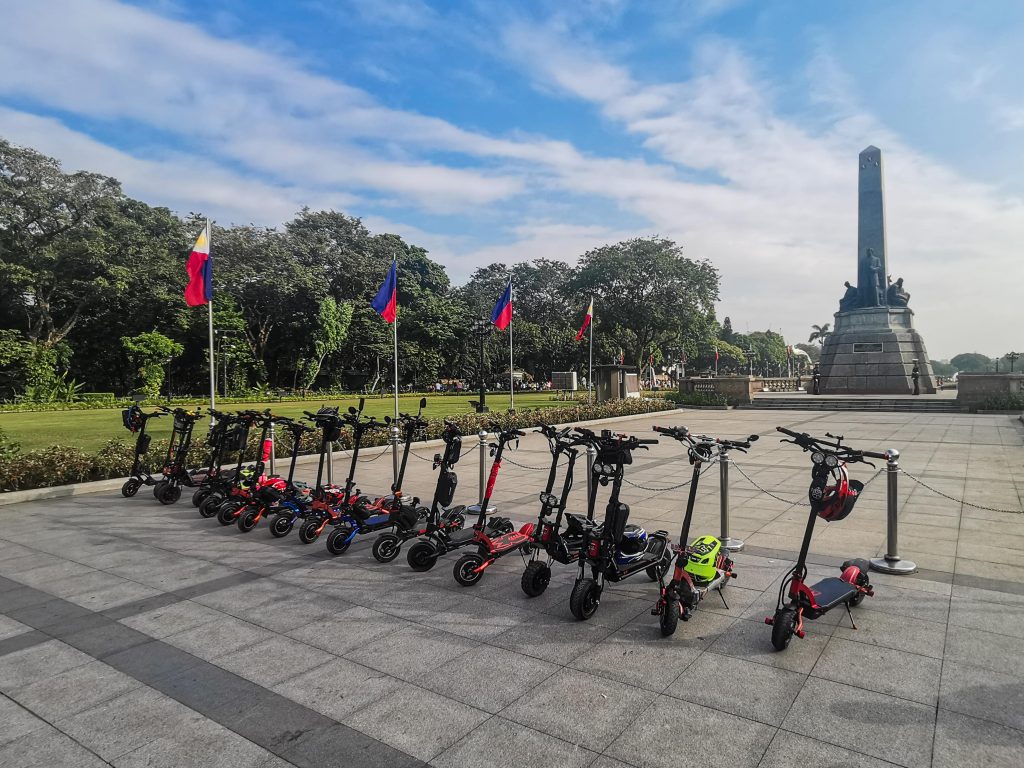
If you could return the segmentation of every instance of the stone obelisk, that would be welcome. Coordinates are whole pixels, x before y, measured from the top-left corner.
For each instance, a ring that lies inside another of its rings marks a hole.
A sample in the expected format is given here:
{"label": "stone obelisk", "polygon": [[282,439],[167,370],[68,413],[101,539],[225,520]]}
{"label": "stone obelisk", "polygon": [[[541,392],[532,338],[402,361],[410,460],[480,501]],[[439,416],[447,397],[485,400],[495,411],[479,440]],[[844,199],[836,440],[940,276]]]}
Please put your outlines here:
{"label": "stone obelisk", "polygon": [[889,279],[885,222],[883,165],[881,151],[871,145],[859,154],[857,286],[847,285],[847,291],[835,316],[834,330],[823,346],[820,364],[822,394],[915,394],[915,372],[919,392],[927,395],[935,392],[932,370],[922,337],[913,327],[914,312],[908,308],[909,294],[904,288],[902,277],[892,284]]}

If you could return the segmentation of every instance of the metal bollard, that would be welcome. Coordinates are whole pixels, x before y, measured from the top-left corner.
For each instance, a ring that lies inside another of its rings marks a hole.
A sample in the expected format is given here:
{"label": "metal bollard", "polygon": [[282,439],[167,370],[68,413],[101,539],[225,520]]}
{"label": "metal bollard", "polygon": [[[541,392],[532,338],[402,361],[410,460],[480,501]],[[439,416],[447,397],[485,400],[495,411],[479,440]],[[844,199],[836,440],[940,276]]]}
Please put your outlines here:
{"label": "metal bollard", "polygon": [[[485,494],[488,475],[487,469],[488,447],[487,439],[488,433],[482,427],[477,434],[479,442],[479,490],[478,503],[468,507],[468,512],[479,515]],[[496,511],[495,505],[489,505],[486,512],[490,514]]]}
{"label": "metal bollard", "polygon": [[901,559],[898,554],[898,484],[899,466],[898,461],[900,454],[897,449],[889,449],[885,451],[887,464],[887,544],[885,557],[872,559],[870,563],[872,569],[883,573],[901,575],[917,572],[917,567],[914,562]]}
{"label": "metal bollard", "polygon": [[328,442],[327,447],[327,481],[328,485],[333,485],[333,442]]}
{"label": "metal bollard", "polygon": [[393,481],[392,488],[397,490],[398,477],[399,471],[399,455],[400,433],[398,426],[394,424],[390,427],[390,441],[392,449],[393,469]]}
{"label": "metal bollard", "polygon": [[720,512],[721,534],[720,538],[723,548],[730,552],[741,552],[746,545],[742,540],[731,538],[729,522],[729,468],[731,461],[727,451],[722,450],[719,454],[720,472]]}
{"label": "metal bollard", "polygon": [[270,450],[269,461],[270,476],[276,475],[275,467],[276,453],[275,430],[274,422],[272,420],[269,427]]}

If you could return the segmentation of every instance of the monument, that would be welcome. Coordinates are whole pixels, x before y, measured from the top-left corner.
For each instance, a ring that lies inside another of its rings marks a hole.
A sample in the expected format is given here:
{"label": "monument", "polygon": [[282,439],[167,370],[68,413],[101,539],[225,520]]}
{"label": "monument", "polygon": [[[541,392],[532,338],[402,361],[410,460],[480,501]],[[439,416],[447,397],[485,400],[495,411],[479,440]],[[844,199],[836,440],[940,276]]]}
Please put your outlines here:
{"label": "monument", "polygon": [[886,243],[882,155],[878,148],[870,146],[859,154],[858,257],[857,286],[845,283],[846,290],[835,316],[834,331],[826,337],[820,360],[821,394],[931,394],[935,392],[934,377],[922,337],[913,327],[914,312],[908,307],[910,295],[905,288],[902,276],[893,283],[888,268],[888,255]]}

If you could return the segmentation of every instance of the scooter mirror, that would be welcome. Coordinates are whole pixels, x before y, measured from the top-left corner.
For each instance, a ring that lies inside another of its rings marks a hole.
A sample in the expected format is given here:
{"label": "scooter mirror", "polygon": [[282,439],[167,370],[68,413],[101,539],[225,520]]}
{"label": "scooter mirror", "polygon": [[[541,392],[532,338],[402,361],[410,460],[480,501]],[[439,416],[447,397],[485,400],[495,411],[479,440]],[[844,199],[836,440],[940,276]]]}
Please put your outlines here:
{"label": "scooter mirror", "polygon": [[426,407],[427,403],[427,399],[425,397],[421,397],[419,404],[419,407],[421,410]]}
{"label": "scooter mirror", "polygon": [[356,415],[358,412],[355,407],[349,405],[348,412],[353,415]]}
{"label": "scooter mirror", "polygon": [[755,434],[753,434],[748,437],[748,441],[751,442],[755,442],[759,439],[759,435]]}
{"label": "scooter mirror", "polygon": [[359,409],[360,413],[364,408],[365,404],[365,399],[364,397],[360,397],[359,402]]}

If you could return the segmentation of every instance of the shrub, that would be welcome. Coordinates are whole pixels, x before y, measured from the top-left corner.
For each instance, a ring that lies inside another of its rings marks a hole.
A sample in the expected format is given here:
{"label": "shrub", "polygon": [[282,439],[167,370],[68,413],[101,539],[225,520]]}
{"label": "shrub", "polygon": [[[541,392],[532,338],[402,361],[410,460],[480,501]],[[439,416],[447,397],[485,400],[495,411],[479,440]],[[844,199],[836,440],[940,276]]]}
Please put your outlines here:
{"label": "shrub", "polygon": [[980,410],[1024,411],[1024,394],[1014,393],[1006,393],[997,395],[991,395],[987,397],[976,406]]}
{"label": "shrub", "polygon": [[702,406],[723,406],[728,404],[727,398],[724,394],[716,392],[693,392],[687,393],[675,391],[666,393],[665,398],[679,405]]}

